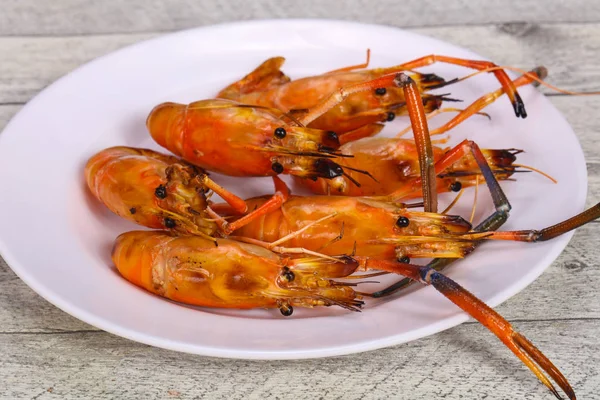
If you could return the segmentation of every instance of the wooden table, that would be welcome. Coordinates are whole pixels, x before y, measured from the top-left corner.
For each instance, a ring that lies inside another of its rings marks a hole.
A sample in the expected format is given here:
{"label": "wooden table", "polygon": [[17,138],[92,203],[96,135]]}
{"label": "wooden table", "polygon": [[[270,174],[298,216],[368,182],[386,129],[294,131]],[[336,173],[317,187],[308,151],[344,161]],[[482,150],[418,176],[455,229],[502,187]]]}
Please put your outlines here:
{"label": "wooden table", "polygon": [[[307,361],[247,361],[214,359],[167,351],[132,342],[88,326],[47,303],[24,284],[0,258],[0,394],[1,398],[62,399],[101,398],[138,399],[231,399],[254,398],[333,399],[391,398],[422,399],[548,399],[553,397],[484,327],[472,322],[411,343],[355,355]],[[570,90],[600,90],[600,2],[580,0],[507,0],[495,2],[454,0],[348,1],[229,0],[157,1],[0,0],[0,130],[22,106],[48,84],[83,63],[121,47],[169,31],[241,19],[293,17],[333,18],[393,25],[467,47],[501,64],[528,68],[542,64],[550,69],[550,82]],[[581,399],[600,398],[600,270],[600,224],[593,223],[578,230],[563,254],[535,283],[496,309],[529,337],[565,373]],[[569,97],[548,93],[550,100],[569,120],[580,139],[586,156],[589,176],[588,206],[600,201],[600,96]],[[548,154],[559,162],[569,155]]]}

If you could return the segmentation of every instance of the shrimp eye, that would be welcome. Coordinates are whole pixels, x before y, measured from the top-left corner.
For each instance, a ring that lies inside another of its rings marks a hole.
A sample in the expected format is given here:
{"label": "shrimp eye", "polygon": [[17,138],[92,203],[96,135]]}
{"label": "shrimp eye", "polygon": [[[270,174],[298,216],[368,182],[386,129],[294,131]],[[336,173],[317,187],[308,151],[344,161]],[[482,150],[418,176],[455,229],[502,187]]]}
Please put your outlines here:
{"label": "shrimp eye", "polygon": [[287,282],[291,282],[295,279],[295,275],[290,269],[286,267],[283,269],[282,276]]}
{"label": "shrimp eye", "polygon": [[318,159],[314,165],[317,171],[318,175],[325,178],[330,179],[343,175],[343,170],[341,166],[330,160],[326,159]]}
{"label": "shrimp eye", "polygon": [[386,117],[386,121],[390,122],[394,120],[396,116],[396,114],[392,112],[388,112]]}
{"label": "shrimp eye", "polygon": [[129,211],[132,215],[136,213],[137,211],[135,207],[133,207],[129,209]]}
{"label": "shrimp eye", "polygon": [[450,190],[454,192],[457,192],[461,190],[462,189],[462,185],[461,182],[457,181],[455,182],[453,182],[450,186]]}
{"label": "shrimp eye", "polygon": [[375,94],[378,95],[385,95],[387,92],[386,88],[378,88],[376,89],[375,90]]}
{"label": "shrimp eye", "polygon": [[339,138],[336,132],[332,131],[327,131],[327,135],[330,140],[339,141]]}
{"label": "shrimp eye", "polygon": [[161,184],[155,190],[155,196],[161,199],[165,199],[167,197],[167,193],[166,188],[165,186]]}
{"label": "shrimp eye", "polygon": [[403,216],[400,216],[396,222],[396,226],[400,228],[403,228],[408,226],[410,222],[409,219]]}
{"label": "shrimp eye", "polygon": [[176,227],[176,222],[172,218],[166,217],[168,218],[164,218],[164,223],[165,227],[171,229]]}
{"label": "shrimp eye", "polygon": [[272,170],[277,174],[279,174],[283,173],[284,169],[284,167],[278,162],[274,162],[272,165]]}
{"label": "shrimp eye", "polygon": [[410,258],[407,256],[403,256],[401,257],[400,257],[396,260],[400,263],[404,263],[406,264],[410,263]]}
{"label": "shrimp eye", "polygon": [[279,139],[282,139],[286,137],[286,131],[284,128],[280,127],[277,127],[274,132],[274,136]]}
{"label": "shrimp eye", "polygon": [[287,304],[282,304],[279,308],[280,311],[283,316],[291,316],[293,313],[293,308],[291,305]]}

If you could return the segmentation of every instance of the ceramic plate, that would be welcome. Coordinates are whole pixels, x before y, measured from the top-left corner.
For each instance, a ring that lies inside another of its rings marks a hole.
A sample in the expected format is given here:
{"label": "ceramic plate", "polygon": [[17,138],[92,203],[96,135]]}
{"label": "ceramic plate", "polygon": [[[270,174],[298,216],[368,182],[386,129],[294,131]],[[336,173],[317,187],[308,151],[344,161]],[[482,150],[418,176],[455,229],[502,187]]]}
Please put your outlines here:
{"label": "ceramic plate", "polygon": [[[286,56],[285,70],[293,79],[363,62],[367,47],[372,50],[371,67],[394,65],[432,53],[482,60],[477,54],[443,42],[393,28],[327,20],[277,20],[227,24],[175,33],[127,47],[87,64],[52,84],[25,106],[0,135],[0,253],[19,277],[48,301],[77,318],[106,331],[147,344],[202,355],[254,359],[289,359],[341,355],[398,344],[436,333],[465,321],[469,317],[430,287],[417,287],[381,302],[369,301],[361,314],[331,307],[314,310],[299,310],[288,319],[275,310],[245,311],[195,308],[179,305],[144,292],[121,278],[110,262],[110,249],[117,234],[140,228],[118,218],[88,195],[82,171],[88,157],[107,146],[122,145],[157,148],[145,130],[145,119],[152,107],[164,101],[188,102],[214,97],[220,88],[244,75],[269,56]],[[586,194],[586,170],[582,150],[570,126],[548,100],[531,87],[519,89],[530,117],[518,120],[505,96],[486,110],[492,120],[477,115],[452,132],[450,145],[468,136],[485,148],[524,148],[518,160],[553,175],[560,183],[554,184],[537,173],[519,174],[516,181],[502,183],[514,208],[505,229],[542,228],[582,211]],[[540,275],[562,251],[570,239],[570,233],[544,244],[491,243],[448,269],[447,274],[493,306],[516,294]],[[499,86],[492,75],[482,75],[443,89],[467,103]],[[272,191],[270,178],[236,179],[213,175],[215,179],[243,198]],[[450,79],[473,72],[460,67],[440,64],[423,69]],[[486,190],[480,190],[475,219],[479,220],[493,209]],[[454,213],[469,216],[474,191],[470,188]],[[383,133],[390,135],[407,125],[407,118],[397,118]],[[362,286],[360,290],[375,290],[396,279],[388,276],[376,284]],[[571,155],[559,165],[552,161],[555,153]],[[444,116],[431,120],[434,127],[448,118]],[[449,203],[447,195],[441,199],[442,205]]]}

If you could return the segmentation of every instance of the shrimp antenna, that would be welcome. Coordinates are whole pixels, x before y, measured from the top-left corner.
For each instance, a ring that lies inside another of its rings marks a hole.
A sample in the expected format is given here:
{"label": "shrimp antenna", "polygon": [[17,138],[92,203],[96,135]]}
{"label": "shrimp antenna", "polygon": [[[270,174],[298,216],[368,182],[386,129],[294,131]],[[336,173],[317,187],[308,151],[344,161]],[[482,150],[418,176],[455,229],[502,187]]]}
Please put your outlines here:
{"label": "shrimp antenna", "polygon": [[342,175],[346,177],[349,180],[355,185],[360,188],[361,186],[361,184],[345,172],[342,172]]}
{"label": "shrimp antenna", "polygon": [[461,188],[461,189],[454,199],[446,208],[441,214],[444,215],[448,213],[456,204],[463,194],[464,192],[464,188]]}
{"label": "shrimp antenna", "polygon": [[[379,272],[368,273],[370,274],[356,275],[350,275],[346,277],[343,278],[345,279],[360,279],[374,277],[390,274],[390,272],[386,271],[377,271]],[[373,281],[367,281],[363,283],[376,283]],[[380,282],[375,282],[378,283]]]}
{"label": "shrimp antenna", "polygon": [[368,176],[376,182],[379,183],[379,181],[369,172],[365,170],[357,169],[355,168],[342,165],[340,165],[342,168],[350,170],[364,175]]}
{"label": "shrimp antenna", "polygon": [[[334,281],[333,284],[335,286],[340,286],[355,287],[361,284],[378,284],[381,282],[377,281],[371,281],[349,282],[342,282]],[[361,275],[359,276],[353,276],[353,278],[358,279],[364,278],[367,276],[365,275]],[[375,276],[384,274],[389,272],[382,271],[382,272],[375,273]],[[349,279],[345,277],[344,279]]]}
{"label": "shrimp antenna", "polygon": [[469,223],[472,223],[475,215],[476,208],[478,195],[479,187],[479,175],[476,175],[475,189],[474,194],[473,205],[471,215],[469,221]]}
{"label": "shrimp antenna", "polygon": [[556,184],[558,183],[557,180],[550,175],[536,168],[521,164],[511,164],[514,166],[519,167],[530,170],[538,173],[552,181],[552,182]]}

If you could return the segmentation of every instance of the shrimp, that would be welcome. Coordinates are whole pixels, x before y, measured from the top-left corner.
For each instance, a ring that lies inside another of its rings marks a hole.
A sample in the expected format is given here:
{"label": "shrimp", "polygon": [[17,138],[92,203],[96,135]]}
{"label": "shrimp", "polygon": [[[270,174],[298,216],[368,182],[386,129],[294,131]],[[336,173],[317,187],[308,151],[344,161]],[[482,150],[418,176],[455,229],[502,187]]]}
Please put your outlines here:
{"label": "shrimp", "polygon": [[[324,179],[310,180],[295,179],[296,183],[316,194],[331,194],[347,196],[379,196],[392,195],[397,202],[422,197],[422,193],[418,180],[420,173],[417,146],[414,140],[380,137],[373,137],[347,143],[340,148],[340,152],[352,156],[344,160],[343,167],[355,169],[361,168],[370,172],[370,177],[356,174],[350,169],[347,176],[336,177],[333,181]],[[456,191],[484,182],[480,178],[479,168],[474,158],[469,155],[457,161],[436,177],[437,193]],[[481,149],[497,180],[506,180],[521,170],[515,165],[518,155],[523,150],[515,149]],[[433,146],[433,157],[438,163],[450,149]],[[350,179],[359,183],[357,186]]]}
{"label": "shrimp", "polygon": [[[454,64],[478,70],[490,69],[505,90],[513,106],[516,116],[524,118],[527,116],[523,101],[505,71],[490,62],[484,61],[467,60],[437,55],[430,55],[413,61],[387,68],[365,69],[369,63],[344,68],[320,75],[291,80],[280,70],[285,60],[283,57],[275,57],[267,60],[242,79],[228,86],[218,93],[217,97],[238,101],[247,104],[276,108],[286,112],[291,112],[312,109],[338,89],[403,71],[408,71],[438,62]],[[407,113],[406,100],[402,91],[392,87],[380,86],[372,90],[353,94],[336,106],[306,125],[315,128],[334,131],[341,136],[352,133],[361,137],[372,136],[381,131],[384,122],[393,120],[397,114]],[[443,101],[458,101],[442,95],[433,95],[425,93],[430,90],[443,87],[458,80],[447,81],[434,74],[411,73],[410,77],[415,81],[427,113],[440,108]]]}
{"label": "shrimp", "polygon": [[150,150],[119,146],[102,150],[89,159],[84,172],[88,187],[93,195],[117,215],[140,225],[156,229],[166,229],[182,234],[193,234],[211,238],[218,234],[225,235],[236,229],[237,226],[263,213],[278,207],[285,201],[289,193],[284,183],[275,177],[276,192],[264,205],[247,214],[246,218],[231,225],[210,210],[209,191],[217,193],[238,213],[247,213],[248,207],[244,200],[239,198],[221,187],[209,178],[205,171],[174,157]]}
{"label": "shrimp", "polygon": [[330,179],[344,175],[344,170],[333,160],[344,157],[335,150],[340,146],[336,133],[301,126],[279,110],[257,106],[249,106],[227,100],[214,99],[195,102],[187,105],[173,103],[164,103],[157,106],[152,110],[147,119],[147,127],[153,139],[162,146],[188,162],[209,170],[232,176],[271,176],[279,174],[289,174],[297,177],[315,179],[319,178]]}
{"label": "shrimp", "polygon": [[304,256],[299,257],[279,255],[261,247],[226,239],[217,239],[217,246],[211,241],[198,236],[175,237],[165,232],[149,231],[135,231],[122,234],[116,240],[111,256],[120,273],[130,282],[151,292],[178,302],[197,306],[244,309],[255,308],[279,308],[284,315],[291,315],[294,307],[308,307],[337,305],[356,312],[363,303],[359,296],[350,287],[331,279],[351,275],[358,267],[358,263],[350,257],[320,259]]}

